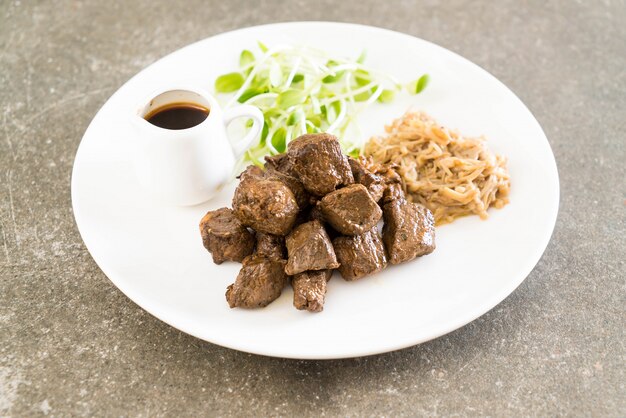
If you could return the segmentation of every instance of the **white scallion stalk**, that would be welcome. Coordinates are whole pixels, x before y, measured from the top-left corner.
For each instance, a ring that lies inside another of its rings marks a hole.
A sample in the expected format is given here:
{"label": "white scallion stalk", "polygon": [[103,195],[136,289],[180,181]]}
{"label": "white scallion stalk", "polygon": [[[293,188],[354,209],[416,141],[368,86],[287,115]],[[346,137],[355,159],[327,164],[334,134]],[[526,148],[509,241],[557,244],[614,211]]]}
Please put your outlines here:
{"label": "white scallion stalk", "polygon": [[292,82],[294,77],[298,70],[299,69],[302,58],[298,56],[295,61],[287,78],[283,87],[285,89],[289,88]]}
{"label": "white scallion stalk", "polygon": [[371,89],[377,85],[373,82],[357,89],[352,90],[349,92],[343,94],[339,94],[328,99],[321,101],[321,105],[327,105],[338,100],[344,100],[359,95],[359,94],[368,92]]}
{"label": "white scallion stalk", "polygon": [[341,126],[346,116],[347,111],[346,108],[346,104],[344,100],[339,100],[340,106],[340,112],[337,116],[334,122],[327,128],[326,132],[332,134],[337,130],[339,126]]}
{"label": "white scallion stalk", "polygon": [[375,90],[372,94],[369,99],[368,99],[363,103],[363,107],[367,107],[378,99],[382,93],[384,89],[383,89],[382,85],[378,85]]}
{"label": "white scallion stalk", "polygon": [[246,101],[247,104],[253,104],[266,99],[271,99],[273,100],[277,98],[278,94],[279,93],[264,93],[258,95],[251,98]]}

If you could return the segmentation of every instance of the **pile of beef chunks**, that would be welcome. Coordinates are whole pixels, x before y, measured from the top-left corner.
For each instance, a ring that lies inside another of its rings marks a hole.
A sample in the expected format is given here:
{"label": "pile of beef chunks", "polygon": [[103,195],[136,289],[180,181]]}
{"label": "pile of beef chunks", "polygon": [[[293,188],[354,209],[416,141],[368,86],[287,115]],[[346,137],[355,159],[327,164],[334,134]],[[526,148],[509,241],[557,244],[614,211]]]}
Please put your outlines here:
{"label": "pile of beef chunks", "polygon": [[[204,245],[218,265],[227,260],[242,262],[242,267],[234,283],[227,288],[226,297],[230,307],[251,308],[264,307],[279,297],[286,284],[290,281],[294,291],[293,305],[298,309],[318,312],[323,309],[327,283],[336,268],[347,282],[384,270],[388,263],[398,264],[432,252],[435,248],[434,219],[429,209],[406,200],[400,177],[392,167],[373,163],[371,159],[354,159],[343,155],[337,138],[329,134],[306,134],[291,142],[287,153],[267,158],[264,169],[251,165],[240,176],[240,182],[233,196],[232,209],[224,208],[208,212],[201,221],[200,228]],[[381,218],[385,221],[381,235],[377,226]]]}

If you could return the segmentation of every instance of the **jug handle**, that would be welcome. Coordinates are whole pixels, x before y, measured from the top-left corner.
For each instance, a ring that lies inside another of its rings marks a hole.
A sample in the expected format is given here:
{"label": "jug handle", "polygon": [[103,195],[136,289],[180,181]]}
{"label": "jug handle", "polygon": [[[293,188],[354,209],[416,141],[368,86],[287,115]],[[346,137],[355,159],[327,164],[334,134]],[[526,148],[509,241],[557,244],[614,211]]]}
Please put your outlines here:
{"label": "jug handle", "polygon": [[232,145],[233,151],[236,157],[239,158],[252,144],[260,133],[264,123],[263,113],[257,108],[251,105],[241,105],[236,107],[224,110],[224,123],[227,127],[234,119],[244,117],[252,120],[253,124],[245,136]]}

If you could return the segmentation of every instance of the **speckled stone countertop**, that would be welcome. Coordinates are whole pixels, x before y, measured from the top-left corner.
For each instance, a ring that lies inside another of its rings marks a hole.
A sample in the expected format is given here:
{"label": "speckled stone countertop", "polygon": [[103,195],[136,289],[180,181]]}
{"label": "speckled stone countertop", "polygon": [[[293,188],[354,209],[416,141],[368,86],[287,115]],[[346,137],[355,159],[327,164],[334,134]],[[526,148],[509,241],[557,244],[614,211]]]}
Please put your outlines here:
{"label": "speckled stone countertop", "polygon": [[[625,1],[479,1],[293,1],[184,1],[175,6],[169,1],[5,1],[0,2],[0,416],[439,416],[626,416],[626,227],[626,23]],[[526,281],[507,299],[483,317],[448,335],[418,346],[378,356],[337,361],[295,361],[245,354],[203,342],[169,327],[140,309],[109,282],[85,249],[74,223],[70,199],[70,172],[79,141],[94,114],[123,82],[158,58],[196,40],[241,27],[286,20],[328,20],[363,23],[405,32],[447,47],[487,69],[520,96],[542,124],[555,154],[561,179],[561,204],[556,229],[543,257]]]}

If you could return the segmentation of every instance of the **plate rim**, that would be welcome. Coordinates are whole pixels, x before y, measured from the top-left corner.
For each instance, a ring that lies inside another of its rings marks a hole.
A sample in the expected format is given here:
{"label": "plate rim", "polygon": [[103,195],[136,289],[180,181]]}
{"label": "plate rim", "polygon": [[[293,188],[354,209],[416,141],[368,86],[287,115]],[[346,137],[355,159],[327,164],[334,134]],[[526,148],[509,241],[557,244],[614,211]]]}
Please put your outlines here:
{"label": "plate rim", "polygon": [[[554,232],[560,204],[560,179],[554,153],[545,133],[537,119],[531,111],[511,89],[489,72],[477,64],[449,49],[413,35],[381,27],[353,23],[326,21],[289,21],[250,26],[219,33],[196,41],[175,50],[157,59],[139,71],[124,83],[109,97],[92,118],[79,143],[73,163],[70,181],[72,206],[75,224],[89,254],[99,268],[112,283],[119,290],[135,304],[157,319],[180,331],[210,343],[244,352],[271,357],[313,360],[323,360],[352,358],[380,354],[399,350],[417,345],[440,337],[458,329],[474,321],[494,308],[514,292],[529,275],[542,258]],[[475,308],[458,317],[457,321],[450,321],[446,327],[442,327],[440,331],[423,338],[405,338],[402,343],[380,345],[385,347],[356,350],[345,350],[339,349],[327,351],[316,355],[300,354],[289,351],[258,349],[244,341],[233,342],[217,338],[208,339],[185,326],[175,325],[165,315],[157,314],[141,296],[129,290],[115,274],[109,274],[108,270],[97,260],[92,251],[93,246],[89,244],[80,225],[83,216],[78,203],[76,179],[79,158],[84,141],[92,129],[96,120],[106,106],[127,85],[140,76],[154,64],[210,39],[214,39],[249,30],[280,26],[299,26],[301,25],[324,25],[356,28],[361,30],[380,31],[422,42],[453,55],[476,69],[489,79],[505,89],[528,113],[549,151],[549,167],[554,177],[554,196],[550,213],[546,215],[549,219],[551,227],[543,233],[542,239],[522,271],[516,275],[517,279],[490,298],[486,299]]]}

